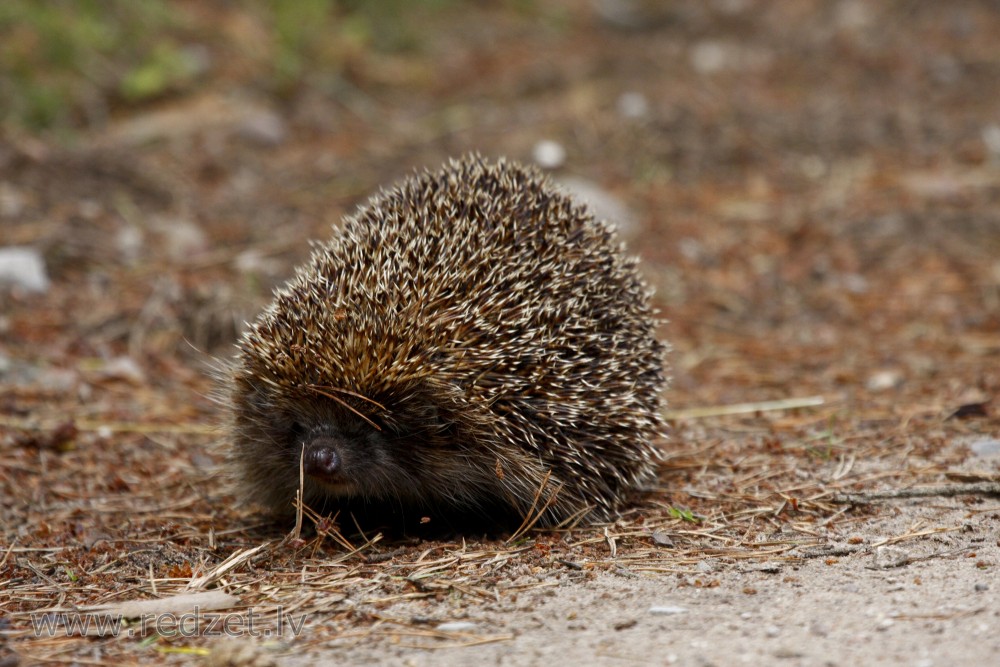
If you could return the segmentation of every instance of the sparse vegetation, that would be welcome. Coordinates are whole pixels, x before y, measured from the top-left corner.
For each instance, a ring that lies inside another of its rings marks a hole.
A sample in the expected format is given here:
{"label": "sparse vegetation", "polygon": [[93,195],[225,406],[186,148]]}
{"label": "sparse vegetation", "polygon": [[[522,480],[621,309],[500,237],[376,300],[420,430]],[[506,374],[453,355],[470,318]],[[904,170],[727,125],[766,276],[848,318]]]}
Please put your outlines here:
{"label": "sparse vegetation", "polygon": [[217,86],[229,77],[253,79],[254,84],[277,95],[286,95],[303,85],[331,88],[349,64],[375,52],[399,52],[420,47],[419,15],[449,7],[451,0],[357,2],[353,0],[243,0],[239,3],[203,2],[196,5],[168,0],[5,0],[0,7],[0,122],[29,131],[60,130],[101,125],[118,106],[140,104],[193,88],[215,59],[227,61],[209,81]]}

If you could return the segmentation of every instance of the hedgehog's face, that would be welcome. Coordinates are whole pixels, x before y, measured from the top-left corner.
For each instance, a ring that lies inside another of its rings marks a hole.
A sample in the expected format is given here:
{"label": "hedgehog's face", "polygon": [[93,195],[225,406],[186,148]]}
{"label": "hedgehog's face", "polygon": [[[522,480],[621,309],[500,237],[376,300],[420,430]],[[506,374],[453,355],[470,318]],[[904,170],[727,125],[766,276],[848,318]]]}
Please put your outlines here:
{"label": "hedgehog's face", "polygon": [[300,465],[306,478],[306,496],[321,495],[336,497],[387,498],[398,494],[408,486],[409,475],[403,453],[397,445],[395,436],[357,418],[341,415],[334,415],[325,419],[294,422],[286,438],[292,445],[289,451],[291,463],[297,471]]}
{"label": "hedgehog's face", "polygon": [[405,405],[389,406],[387,419],[374,414],[360,415],[323,396],[298,396],[291,402],[284,393],[272,393],[257,387],[245,386],[234,404],[237,463],[254,499],[281,512],[290,509],[300,478],[300,467],[303,474],[303,498],[319,510],[328,500],[353,499],[374,502],[426,499],[440,493],[451,496],[454,492],[441,489],[443,462],[455,460],[452,432],[441,423],[436,411],[424,407],[416,412]]}

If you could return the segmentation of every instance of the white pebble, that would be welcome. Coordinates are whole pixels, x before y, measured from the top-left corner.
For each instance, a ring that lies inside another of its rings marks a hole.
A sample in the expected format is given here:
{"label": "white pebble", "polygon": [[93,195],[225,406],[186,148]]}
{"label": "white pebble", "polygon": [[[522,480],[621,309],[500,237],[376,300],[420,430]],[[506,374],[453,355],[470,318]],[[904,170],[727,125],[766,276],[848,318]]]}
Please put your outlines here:
{"label": "white pebble", "polygon": [[655,615],[673,615],[687,613],[688,609],[678,606],[651,606],[649,609],[649,613]]}
{"label": "white pebble", "polygon": [[903,380],[902,374],[898,371],[894,370],[881,370],[870,375],[866,382],[866,388],[873,392],[883,391],[901,386]]}
{"label": "white pebble", "polygon": [[995,159],[1000,159],[1000,125],[992,124],[983,128],[981,132],[981,138],[991,156]]}
{"label": "white pebble", "polygon": [[476,629],[476,624],[471,622],[463,621],[453,621],[451,622],[445,622],[436,626],[436,629],[443,632],[457,632],[470,631]]}
{"label": "white pebble", "polygon": [[30,292],[44,293],[48,290],[50,282],[46,270],[43,258],[37,250],[27,247],[10,246],[5,248],[0,248],[0,284],[9,284]]}
{"label": "white pebble", "polygon": [[692,66],[698,73],[707,74],[718,72],[726,68],[729,60],[729,49],[722,43],[715,41],[701,41],[693,46],[690,53],[690,61]]}
{"label": "white pebble", "polygon": [[141,229],[134,225],[129,224],[121,228],[116,235],[115,242],[118,250],[123,261],[129,264],[135,263],[141,255],[144,245],[144,235]]}
{"label": "white pebble", "polygon": [[536,163],[543,168],[548,169],[554,169],[560,167],[564,163],[566,156],[565,148],[559,143],[555,141],[546,139],[538,142],[534,147],[533,152],[533,158]]}
{"label": "white pebble", "polygon": [[274,146],[283,143],[287,136],[288,130],[284,120],[276,113],[265,110],[253,112],[243,119],[239,129],[242,136],[251,141],[263,146]]}
{"label": "white pebble", "polygon": [[207,238],[202,228],[196,223],[191,220],[183,218],[165,216],[154,219],[150,225],[162,236],[162,244],[168,255],[174,260],[181,261],[204,250],[208,244]]}
{"label": "white pebble", "polygon": [[638,226],[634,215],[625,203],[615,196],[589,180],[570,176],[558,179],[559,185],[576,199],[586,204],[595,218],[609,222],[615,225],[619,233],[627,240],[635,236]]}
{"label": "white pebble", "polygon": [[0,217],[13,218],[17,217],[23,212],[25,205],[25,198],[22,192],[10,183],[6,182],[0,182]]}
{"label": "white pebble", "polygon": [[640,119],[646,117],[649,112],[649,104],[646,97],[642,93],[631,91],[622,94],[619,98],[617,104],[618,113],[624,118],[629,119]]}
{"label": "white pebble", "polygon": [[982,458],[990,457],[1000,455],[1000,439],[987,437],[983,437],[969,442],[969,448],[974,456]]}
{"label": "white pebble", "polygon": [[107,378],[121,380],[128,382],[135,385],[140,385],[144,383],[145,377],[142,369],[139,365],[133,358],[126,356],[118,356],[106,362],[101,370],[101,375]]}

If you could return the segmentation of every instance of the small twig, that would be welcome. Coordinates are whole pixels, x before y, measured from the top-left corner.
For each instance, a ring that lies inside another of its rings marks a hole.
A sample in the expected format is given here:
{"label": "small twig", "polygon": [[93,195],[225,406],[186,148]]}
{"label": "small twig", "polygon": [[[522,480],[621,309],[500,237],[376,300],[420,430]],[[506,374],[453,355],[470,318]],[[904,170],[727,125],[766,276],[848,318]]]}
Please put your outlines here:
{"label": "small twig", "polygon": [[957,548],[921,556],[906,556],[892,562],[881,565],[870,566],[866,566],[866,569],[873,570],[878,570],[893,569],[906,566],[912,563],[946,557],[969,550],[968,546],[963,546]]}
{"label": "small twig", "polygon": [[543,495],[551,476],[551,471],[547,471],[536,493],[532,504],[521,525],[511,536],[506,542],[508,545],[519,538],[534,526],[541,518],[546,510],[552,505],[561,489],[561,485],[554,490],[547,498],[545,503],[540,507],[536,514],[535,509]]}
{"label": "small twig", "polygon": [[617,543],[616,538],[610,534],[609,527],[605,526],[603,530],[603,534],[606,542],[609,546],[610,551],[610,555],[613,559],[617,557]]}
{"label": "small twig", "polygon": [[564,559],[558,558],[554,561],[565,566],[570,569],[575,570],[582,570],[584,569],[582,565],[578,563]]}
{"label": "small twig", "polygon": [[7,562],[16,545],[17,540],[16,536],[11,542],[11,543],[3,557],[0,561],[0,568],[2,568]]}
{"label": "small twig", "polygon": [[270,542],[266,542],[253,548],[235,552],[226,559],[210,572],[200,577],[191,580],[184,590],[192,590],[204,587],[223,576],[227,572],[235,568],[241,564],[249,560],[256,554],[270,545]]}
{"label": "small twig", "polygon": [[771,411],[779,411],[823,405],[825,401],[824,396],[809,396],[811,397],[792,398],[767,401],[743,403],[724,406],[714,406],[666,411],[664,416],[667,421],[674,421],[684,419],[694,419]]}
{"label": "small twig", "polygon": [[837,503],[867,504],[875,501],[925,497],[950,497],[962,495],[1000,495],[1000,482],[983,482],[979,483],[950,485],[937,487],[917,487],[905,489],[898,489],[867,493],[849,494],[835,494],[828,500]]}
{"label": "small twig", "polygon": [[847,556],[860,552],[868,551],[873,547],[863,544],[861,545],[854,545],[837,547],[825,545],[814,546],[809,547],[816,550],[808,551],[800,551],[797,556],[804,559],[811,558],[824,558]]}
{"label": "small twig", "polygon": [[[333,389],[314,385],[303,385],[306,389],[331,399],[344,407],[365,421],[375,429],[381,432],[382,428],[367,416],[349,404],[341,398],[329,392],[327,389]],[[370,399],[364,398],[367,400],[384,408],[384,406]],[[345,391],[345,393],[362,398],[360,395]],[[345,390],[336,390],[340,392]]]}
{"label": "small twig", "polygon": [[154,596],[159,596],[156,585],[154,575],[152,559],[148,564],[148,572],[151,590]]}
{"label": "small twig", "polygon": [[292,540],[299,540],[301,536],[302,521],[303,517],[304,493],[304,465],[305,443],[303,443],[300,454],[299,469],[299,485],[295,496],[296,518],[295,525],[289,539]]}

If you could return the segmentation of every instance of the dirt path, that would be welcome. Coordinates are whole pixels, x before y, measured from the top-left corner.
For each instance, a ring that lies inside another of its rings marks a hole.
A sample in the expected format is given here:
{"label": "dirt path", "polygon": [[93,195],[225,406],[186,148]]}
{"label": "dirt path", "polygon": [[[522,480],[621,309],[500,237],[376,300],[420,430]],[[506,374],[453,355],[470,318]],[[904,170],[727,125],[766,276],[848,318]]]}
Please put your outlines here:
{"label": "dirt path", "polygon": [[[411,624],[414,617],[469,624],[450,631],[451,637],[424,651],[398,645],[424,643],[392,635],[332,641],[325,650],[288,662],[304,666],[316,657],[353,664],[447,665],[656,664],[691,666],[718,665],[887,665],[932,666],[996,664],[1000,651],[1000,600],[992,570],[1000,557],[996,530],[997,511],[971,516],[965,508],[925,507],[906,502],[895,517],[857,522],[851,534],[861,542],[830,550],[831,556],[797,559],[793,553],[784,558],[735,566],[709,559],[683,571],[666,574],[619,572],[590,573],[551,571],[535,575],[545,587],[519,594],[516,599],[455,609],[453,605],[402,603],[380,609],[378,615]],[[461,646],[497,637],[496,641],[477,646]]]}

